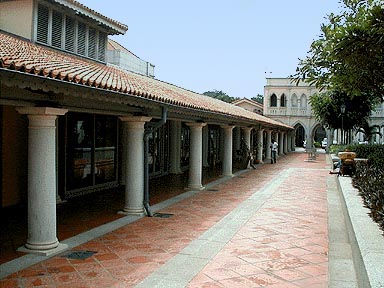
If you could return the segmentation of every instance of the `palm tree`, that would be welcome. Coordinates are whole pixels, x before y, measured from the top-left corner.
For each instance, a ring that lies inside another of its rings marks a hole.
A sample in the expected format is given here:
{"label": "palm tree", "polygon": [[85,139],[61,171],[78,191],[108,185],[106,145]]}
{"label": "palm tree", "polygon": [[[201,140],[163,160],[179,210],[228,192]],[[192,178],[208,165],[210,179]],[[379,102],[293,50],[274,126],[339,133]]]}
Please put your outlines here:
{"label": "palm tree", "polygon": [[379,135],[381,138],[382,134],[378,131],[380,131],[380,126],[378,125],[374,125],[370,126],[367,120],[364,120],[361,127],[357,129],[356,134],[360,132],[364,134],[364,140],[369,142],[370,144],[373,140],[373,136],[375,135]]}

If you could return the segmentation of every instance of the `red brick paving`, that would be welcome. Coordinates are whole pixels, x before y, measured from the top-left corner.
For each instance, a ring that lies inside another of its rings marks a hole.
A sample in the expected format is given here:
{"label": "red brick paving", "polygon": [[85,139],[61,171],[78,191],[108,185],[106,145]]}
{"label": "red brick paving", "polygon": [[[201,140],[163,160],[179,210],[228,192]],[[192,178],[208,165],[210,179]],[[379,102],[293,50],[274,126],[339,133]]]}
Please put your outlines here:
{"label": "red brick paving", "polygon": [[133,287],[220,220],[284,169],[294,168],[290,175],[256,213],[198,275],[189,283],[188,287],[327,287],[328,269],[328,247],[326,178],[328,174],[325,161],[325,155],[319,155],[316,162],[305,162],[306,154],[292,153],[278,159],[277,165],[266,164],[221,184],[216,186],[217,192],[204,191],[167,208],[162,212],[175,214],[170,218],[143,218],[133,223],[72,249],[98,252],[86,260],[76,260],[64,258],[59,255],[11,275],[0,281],[0,287]]}

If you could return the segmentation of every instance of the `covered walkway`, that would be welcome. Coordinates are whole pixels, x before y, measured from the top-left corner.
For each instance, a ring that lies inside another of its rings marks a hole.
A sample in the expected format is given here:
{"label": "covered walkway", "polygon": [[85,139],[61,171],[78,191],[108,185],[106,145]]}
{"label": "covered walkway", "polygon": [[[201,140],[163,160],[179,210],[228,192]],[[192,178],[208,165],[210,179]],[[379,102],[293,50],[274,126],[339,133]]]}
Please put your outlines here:
{"label": "covered walkway", "polygon": [[[267,164],[239,173],[232,179],[221,179],[206,186],[206,190],[197,192],[189,191],[152,207],[161,217],[149,217],[133,219],[130,215],[103,226],[103,231],[114,230],[94,239],[91,234],[103,233],[91,230],[62,242],[69,245],[70,250],[50,258],[33,255],[24,256],[1,266],[3,271],[14,268],[15,272],[0,280],[1,287],[200,287],[328,287],[332,287],[332,272],[328,271],[332,259],[329,255],[328,212],[327,195],[334,187],[335,176],[328,174],[330,165],[322,153],[315,162],[306,162],[307,155],[303,153],[293,153],[279,158],[276,165]],[[338,279],[338,287],[354,287],[354,273]],[[344,266],[343,270],[351,268]]]}

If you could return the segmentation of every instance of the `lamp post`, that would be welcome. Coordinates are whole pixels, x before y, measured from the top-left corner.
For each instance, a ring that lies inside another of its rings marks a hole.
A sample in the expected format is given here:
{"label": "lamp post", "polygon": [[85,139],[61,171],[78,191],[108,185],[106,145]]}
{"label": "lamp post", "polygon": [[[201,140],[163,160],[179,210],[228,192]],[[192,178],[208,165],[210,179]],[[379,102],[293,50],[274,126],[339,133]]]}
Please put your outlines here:
{"label": "lamp post", "polygon": [[343,120],[343,116],[345,112],[346,106],[345,104],[342,104],[340,107],[342,119],[342,143],[340,144],[344,144],[344,135]]}

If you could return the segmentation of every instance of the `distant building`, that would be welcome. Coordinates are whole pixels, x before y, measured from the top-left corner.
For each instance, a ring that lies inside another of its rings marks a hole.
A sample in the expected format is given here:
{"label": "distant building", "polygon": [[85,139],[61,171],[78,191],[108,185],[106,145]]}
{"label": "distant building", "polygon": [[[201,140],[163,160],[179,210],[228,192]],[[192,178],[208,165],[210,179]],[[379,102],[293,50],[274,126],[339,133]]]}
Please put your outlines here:
{"label": "distant building", "polygon": [[115,41],[108,38],[107,55],[107,60],[108,64],[116,65],[117,66],[128,71],[134,72],[142,75],[154,78],[155,77],[154,72],[155,65],[141,59],[130,51]]}
{"label": "distant building", "polygon": [[[311,147],[314,141],[321,143],[324,138],[328,138],[328,143],[342,143],[342,134],[340,130],[330,131],[326,131],[324,127],[317,121],[314,115],[309,101],[310,97],[318,92],[317,88],[301,81],[298,85],[292,83],[290,78],[267,78],[267,83],[264,88],[264,116],[271,118],[277,121],[291,126],[295,128],[295,146],[303,146],[304,140],[307,140],[307,147]],[[372,114],[370,118],[370,125],[376,125],[380,126],[381,133],[384,134],[384,104],[380,104]],[[362,133],[351,133],[351,142],[363,142],[363,137]],[[384,139],[376,134],[374,141],[377,143],[382,143]]]}
{"label": "distant building", "polygon": [[251,99],[245,98],[241,99],[239,99],[232,102],[232,104],[240,107],[252,112],[254,112],[258,114],[263,115],[263,104],[260,103]]}

